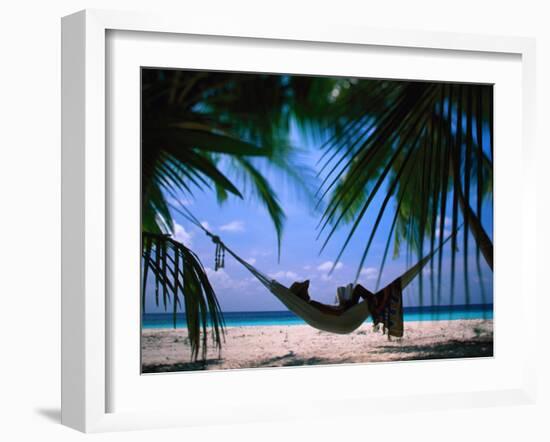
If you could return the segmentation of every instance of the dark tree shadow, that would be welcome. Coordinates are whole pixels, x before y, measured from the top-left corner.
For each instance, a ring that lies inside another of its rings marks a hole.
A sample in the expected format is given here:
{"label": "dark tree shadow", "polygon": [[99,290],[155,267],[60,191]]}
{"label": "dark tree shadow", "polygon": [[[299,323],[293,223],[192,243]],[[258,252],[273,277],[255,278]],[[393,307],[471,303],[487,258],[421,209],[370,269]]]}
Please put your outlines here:
{"label": "dark tree shadow", "polygon": [[[382,361],[403,361],[437,359],[488,357],[493,357],[493,338],[479,338],[465,341],[455,340],[433,344],[423,344],[409,345],[405,342],[399,341],[389,345],[379,345],[372,347],[369,352],[373,357],[370,362],[376,363]],[[350,358],[339,359],[318,357],[302,358],[291,351],[285,354],[261,360],[241,368],[259,368],[322,365],[343,364],[357,362]],[[185,371],[208,370],[213,365],[222,363],[223,359],[214,358],[203,361],[170,364],[144,365],[142,369],[143,373],[178,372]],[[377,358],[377,355],[385,355],[385,358]],[[387,355],[392,355],[388,360]]]}
{"label": "dark tree shadow", "polygon": [[210,364],[222,363],[222,359],[213,358],[211,359],[201,360],[197,361],[185,362],[170,364],[160,364],[142,365],[142,373],[145,374],[154,373],[187,371],[206,370]]}
{"label": "dark tree shadow", "polygon": [[[352,361],[348,359],[340,359],[336,361],[334,359],[317,357],[305,358],[298,357],[294,352],[291,351],[284,355],[265,359],[242,368],[257,368],[280,367],[300,366],[311,365],[321,365],[347,363]],[[142,374],[189,371],[207,370],[213,365],[222,363],[224,359],[208,359],[204,361],[188,362],[170,364],[142,365]]]}
{"label": "dark tree shadow", "polygon": [[426,345],[396,345],[392,346],[388,345],[379,346],[373,353],[380,354],[410,354],[410,356],[400,356],[399,360],[439,359],[454,358],[487,357],[493,356],[493,340],[478,340],[464,341],[454,340],[443,343]]}
{"label": "dark tree shadow", "polygon": [[292,351],[282,356],[279,356],[262,360],[253,365],[252,368],[267,367],[286,367],[293,366],[316,365],[338,364],[352,362],[348,359],[340,359],[336,361],[334,359],[317,357],[303,358],[299,357]]}

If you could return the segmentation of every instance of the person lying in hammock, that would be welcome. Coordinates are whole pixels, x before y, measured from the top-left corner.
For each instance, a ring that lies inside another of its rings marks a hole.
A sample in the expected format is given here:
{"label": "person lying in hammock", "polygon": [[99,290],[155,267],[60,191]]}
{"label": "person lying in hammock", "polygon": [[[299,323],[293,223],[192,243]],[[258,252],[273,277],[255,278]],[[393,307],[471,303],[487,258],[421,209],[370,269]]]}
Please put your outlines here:
{"label": "person lying in hammock", "polygon": [[321,303],[311,299],[308,291],[310,281],[306,280],[302,282],[295,282],[290,286],[289,290],[294,294],[323,313],[339,316],[361,301],[366,302],[375,327],[381,326],[384,333],[389,336],[399,337],[403,337],[403,324],[402,277],[398,278],[381,290],[374,294],[359,284],[354,285],[350,284],[344,287],[337,287],[337,297],[338,305],[330,305]]}
{"label": "person lying in hammock", "polygon": [[324,304],[311,299],[309,293],[309,288],[310,280],[306,280],[302,282],[295,281],[289,288],[292,293],[314,306],[321,311],[330,314],[339,315],[358,303],[362,299],[366,301],[371,309],[376,308],[378,303],[378,297],[359,284],[348,284],[346,287],[337,287],[337,305]]}

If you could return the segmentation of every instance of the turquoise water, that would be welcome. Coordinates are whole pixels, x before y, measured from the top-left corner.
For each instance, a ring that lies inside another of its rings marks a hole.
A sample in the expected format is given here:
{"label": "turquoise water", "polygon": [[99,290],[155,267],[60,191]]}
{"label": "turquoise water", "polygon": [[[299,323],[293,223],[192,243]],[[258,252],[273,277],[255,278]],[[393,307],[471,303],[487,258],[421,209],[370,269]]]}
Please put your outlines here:
{"label": "turquoise water", "polygon": [[[486,305],[452,306],[408,307],[404,307],[404,321],[426,321],[449,320],[472,319],[493,319],[493,304]],[[261,311],[257,312],[225,312],[224,317],[226,326],[254,326],[283,325],[303,325],[306,323],[299,317],[289,311]],[[173,321],[173,317],[171,313],[145,313],[143,316],[143,328],[151,329],[160,328],[171,328],[174,326]],[[176,323],[177,327],[186,327],[185,317],[184,313],[178,313]],[[368,318],[365,322],[370,323],[372,319]]]}

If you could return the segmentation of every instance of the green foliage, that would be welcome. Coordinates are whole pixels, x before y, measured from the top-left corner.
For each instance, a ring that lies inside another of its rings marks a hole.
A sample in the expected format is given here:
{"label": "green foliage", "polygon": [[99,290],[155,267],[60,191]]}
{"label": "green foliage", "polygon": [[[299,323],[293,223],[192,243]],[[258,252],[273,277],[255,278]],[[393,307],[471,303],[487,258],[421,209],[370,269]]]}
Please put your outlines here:
{"label": "green foliage", "polygon": [[[300,187],[304,184],[296,170],[308,170],[297,166],[294,152],[288,141],[290,120],[293,114],[293,104],[298,100],[292,95],[296,92],[290,83],[289,77],[277,75],[223,73],[148,69],[142,70],[142,205],[144,230],[168,233],[172,231],[172,220],[167,210],[166,195],[187,194],[192,197],[196,191],[213,189],[221,203],[230,195],[243,198],[242,189],[246,188],[266,207],[275,227],[279,245],[284,222],[284,212],[272,190],[258,168],[261,164],[255,160],[260,160],[282,171]],[[223,172],[220,164],[229,165],[228,172]]]}
{"label": "green foliage", "polygon": [[[230,197],[254,196],[266,209],[273,222],[280,251],[285,215],[277,196],[261,168],[267,164],[283,172],[298,188],[304,188],[308,167],[297,166],[296,151],[291,147],[288,139],[294,88],[289,83],[289,77],[276,75],[222,73],[150,69],[142,69],[142,227],[146,270],[151,269],[157,287],[162,286],[163,302],[169,292],[177,299],[176,293],[171,292],[168,282],[180,272],[185,276],[181,291],[185,299],[185,311],[188,320],[190,341],[196,357],[200,346],[205,351],[206,341],[199,341],[197,317],[208,311],[214,317],[221,314],[217,302],[211,302],[207,310],[201,307],[201,292],[207,299],[216,300],[198,259],[191,251],[167,236],[173,234],[172,201],[183,195],[193,198],[197,192],[213,191],[220,205]],[[168,266],[150,261],[153,251],[157,257],[167,257]],[[172,262],[163,251],[168,246],[182,255],[175,254]],[[157,245],[151,249],[147,246],[154,239]],[[172,280],[173,289],[177,292],[179,285]],[[155,294],[157,301],[160,295],[157,289]]]}
{"label": "green foliage", "polygon": [[212,333],[212,342],[220,350],[224,333],[224,323],[223,316],[214,291],[208,279],[206,272],[197,256],[185,246],[165,235],[143,232],[142,273],[142,309],[144,313],[146,306],[145,297],[148,278],[153,275],[155,288],[155,301],[157,306],[162,304],[165,308],[172,307],[174,327],[176,327],[176,312],[184,304],[192,358],[196,360],[201,349],[202,360],[206,358],[207,344],[207,330],[210,326]]}
{"label": "green foliage", "polygon": [[[335,263],[341,258],[342,254],[367,217],[373,221],[358,270],[362,268],[384,214],[388,211],[392,224],[381,267],[381,274],[393,236],[394,253],[399,253],[402,244],[406,243],[408,251],[421,256],[426,247],[433,251],[438,241],[441,246],[446,219],[449,215],[452,220],[451,231],[456,231],[459,221],[464,221],[464,257],[466,270],[468,235],[472,235],[487,264],[492,268],[492,243],[482,224],[482,200],[492,193],[492,86],[416,82],[400,82],[385,80],[363,80],[349,87],[342,99],[353,103],[350,111],[332,116],[342,122],[333,129],[333,136],[326,146],[323,168],[324,178],[319,194],[328,201],[320,223],[320,236],[325,235],[324,248],[338,228],[346,224],[352,224]],[[453,278],[457,247],[455,236],[452,242],[452,268]],[[490,154],[483,149],[483,137],[488,131],[490,139]],[[373,202],[379,193],[383,201],[376,206]],[[476,208],[471,207],[472,196],[476,199]],[[441,253],[439,270],[441,274]]]}

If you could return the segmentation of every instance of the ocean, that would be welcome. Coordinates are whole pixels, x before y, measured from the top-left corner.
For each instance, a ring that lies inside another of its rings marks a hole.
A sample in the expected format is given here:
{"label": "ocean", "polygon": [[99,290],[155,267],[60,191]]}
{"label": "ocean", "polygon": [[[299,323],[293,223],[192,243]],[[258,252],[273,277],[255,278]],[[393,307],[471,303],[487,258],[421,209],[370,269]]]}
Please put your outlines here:
{"label": "ocean", "polygon": [[[493,319],[493,304],[481,305],[436,306],[410,307],[404,307],[404,321],[427,321],[473,319]],[[229,327],[236,326],[305,325],[305,321],[290,311],[255,311],[253,312],[224,312],[225,325]],[[145,313],[143,316],[142,327],[148,329],[173,328],[173,313]],[[177,313],[176,327],[186,327],[186,322],[184,313]],[[371,322],[370,316],[365,322]]]}

